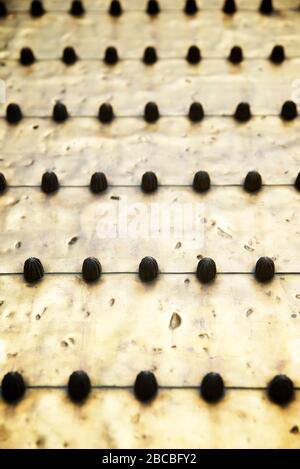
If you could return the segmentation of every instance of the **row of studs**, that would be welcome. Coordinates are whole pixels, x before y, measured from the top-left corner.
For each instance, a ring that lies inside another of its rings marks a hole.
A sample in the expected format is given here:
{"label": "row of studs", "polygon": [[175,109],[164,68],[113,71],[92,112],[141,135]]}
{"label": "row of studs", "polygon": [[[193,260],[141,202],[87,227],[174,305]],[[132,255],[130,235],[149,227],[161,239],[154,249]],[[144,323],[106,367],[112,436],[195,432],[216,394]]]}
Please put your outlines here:
{"label": "row of studs", "polygon": [[[23,273],[25,281],[29,283],[35,283],[39,281],[43,278],[45,271],[42,262],[37,257],[30,257],[24,262]],[[269,257],[260,257],[257,261],[255,266],[254,273],[256,280],[262,283],[270,282],[273,278],[275,274],[275,265],[273,260]],[[217,269],[215,261],[208,257],[203,257],[198,263],[196,271],[196,276],[201,283],[206,284],[213,282],[217,275]],[[142,282],[153,282],[159,275],[159,268],[156,259],[150,256],[146,256],[141,261],[139,265],[138,272],[139,277]],[[102,271],[102,267],[100,261],[94,257],[88,257],[83,261],[82,268],[82,278],[88,283],[95,282],[101,277]]]}
{"label": "row of studs", "polygon": [[[29,12],[34,17],[40,17],[44,15],[46,11],[41,0],[33,0],[31,3]],[[85,10],[83,2],[79,0],[73,0],[69,12],[72,16],[79,17],[85,14]],[[108,12],[112,17],[118,17],[122,15],[123,9],[120,0],[112,0],[109,7]],[[157,16],[160,12],[160,8],[158,0],[148,0],[146,7],[146,13],[151,16]],[[274,11],[273,3],[272,0],[261,0],[259,8],[259,13],[266,15],[271,15]],[[185,5],[183,10],[186,15],[195,15],[199,10],[196,0],[186,0]],[[232,15],[237,12],[237,6],[235,0],[225,0],[223,6],[222,10],[225,14]],[[0,17],[4,17],[8,15],[8,10],[4,1],[0,1]]]}
{"label": "row of studs", "polygon": [[[279,405],[286,405],[293,399],[295,389],[293,381],[285,375],[277,375],[268,383],[267,390],[267,394],[270,400]],[[9,404],[16,404],[24,395],[27,387],[22,375],[18,372],[9,372],[4,375],[1,384],[2,399]],[[154,373],[150,371],[141,371],[136,377],[133,387],[135,397],[141,402],[146,403],[154,399],[158,393],[159,387]],[[67,392],[70,399],[76,403],[83,403],[89,395],[92,387],[90,379],[87,373],[82,370],[77,370],[70,375],[67,386]],[[203,377],[199,390],[202,398],[207,402],[212,404],[218,402],[224,397],[225,391],[225,385],[222,377],[219,373],[211,372]]]}
{"label": "row of studs", "polygon": [[[238,104],[234,113],[232,116],[236,121],[243,123],[249,121],[253,116],[251,112],[250,105],[246,101]],[[285,121],[291,121],[297,118],[298,112],[296,104],[292,101],[288,99],[282,106],[279,116]],[[6,112],[6,120],[11,124],[16,124],[22,120],[23,114],[20,106],[14,102],[7,105]],[[116,116],[114,112],[113,107],[110,103],[104,103],[99,107],[98,116],[100,123],[107,124],[111,123]],[[147,123],[155,123],[161,118],[158,106],[155,102],[148,102],[144,108],[144,118]],[[57,101],[53,108],[52,117],[55,122],[60,123],[65,122],[70,116],[65,104],[59,101]],[[194,123],[202,121],[205,116],[203,107],[200,102],[195,102],[190,105],[187,117]],[[221,115],[217,117],[229,117],[226,115]],[[178,115],[177,117],[182,117]]]}
{"label": "row of studs", "polygon": [[[255,171],[249,171],[246,176],[243,182],[244,190],[250,193],[257,193],[263,186],[262,178],[259,172]],[[47,194],[55,193],[59,188],[60,184],[56,173],[52,171],[47,171],[42,175],[41,186],[42,191]],[[208,172],[202,170],[195,173],[192,184],[194,190],[199,193],[207,192],[211,186],[211,180]],[[147,171],[142,175],[141,182],[141,189],[146,193],[152,193],[158,190],[159,184],[157,176],[153,171]],[[96,194],[106,191],[108,184],[106,176],[103,172],[96,172],[91,177],[89,186],[91,191]],[[3,173],[0,173],[0,193],[4,193],[9,186]],[[295,180],[294,185],[297,190],[300,191],[300,171]]]}
{"label": "row of studs", "polygon": [[[30,47],[23,47],[20,52],[19,63],[25,66],[29,66],[35,63],[37,60],[34,53]],[[278,65],[284,62],[286,58],[284,47],[280,45],[273,46],[273,48],[268,58],[272,63]],[[61,60],[67,65],[74,65],[79,59],[78,55],[73,47],[68,46],[64,48]],[[202,59],[201,50],[197,47],[199,46],[191,45],[188,50],[185,58],[188,63],[195,65],[199,63]],[[106,48],[103,60],[107,65],[114,65],[119,61],[119,57],[117,49],[113,45]],[[147,65],[152,65],[158,61],[158,57],[156,48],[152,46],[146,47],[142,58],[142,62]],[[233,46],[228,57],[228,61],[235,65],[239,64],[244,60],[242,48],[238,46]]]}

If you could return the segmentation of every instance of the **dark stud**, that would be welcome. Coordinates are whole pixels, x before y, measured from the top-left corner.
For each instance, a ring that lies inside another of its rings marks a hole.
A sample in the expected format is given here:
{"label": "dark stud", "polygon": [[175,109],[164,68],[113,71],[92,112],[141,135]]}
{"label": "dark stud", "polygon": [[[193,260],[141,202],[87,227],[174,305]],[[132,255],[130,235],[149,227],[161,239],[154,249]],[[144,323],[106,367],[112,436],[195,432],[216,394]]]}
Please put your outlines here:
{"label": "dark stud", "polygon": [[262,186],[262,179],[260,174],[256,171],[252,171],[248,172],[244,181],[244,189],[248,192],[252,193],[256,192],[260,190]]}
{"label": "dark stud", "polygon": [[12,103],[8,105],[6,109],[6,117],[7,121],[11,124],[15,124],[19,122],[22,118],[22,113],[21,109],[19,105],[14,103]]}
{"label": "dark stud", "polygon": [[11,404],[15,403],[20,400],[23,396],[25,392],[26,387],[22,375],[18,372],[9,372],[3,377],[1,385],[2,397],[7,403]]}
{"label": "dark stud", "polygon": [[275,45],[270,55],[270,61],[274,63],[275,64],[281,64],[285,59],[285,52],[284,47],[280,45]]}
{"label": "dark stud", "polygon": [[197,102],[195,102],[191,104],[189,110],[189,115],[188,113],[189,119],[193,122],[200,122],[204,117],[204,112],[203,108],[201,104]]}
{"label": "dark stud", "polygon": [[0,173],[0,193],[2,193],[6,190],[7,186],[6,178],[5,177],[3,173]]}
{"label": "dark stud", "polygon": [[152,257],[148,256],[143,258],[139,265],[139,273],[140,279],[144,282],[149,282],[154,280],[158,275],[159,271],[157,261]]}
{"label": "dark stud", "polygon": [[27,66],[32,64],[35,62],[35,58],[33,52],[30,48],[26,47],[24,48],[22,48],[20,54],[20,63],[23,65]]}
{"label": "dark stud", "polygon": [[82,16],[85,12],[85,10],[82,2],[78,0],[74,0],[71,5],[70,14],[74,16]]}
{"label": "dark stud", "polygon": [[30,283],[32,283],[36,282],[42,278],[44,274],[44,270],[43,266],[41,262],[38,258],[33,257],[29,257],[25,262],[23,271],[25,280]]}
{"label": "dark stud", "polygon": [[108,47],[107,46],[104,57],[104,62],[109,65],[114,65],[118,62],[119,58],[118,57],[118,53],[116,48],[112,46]]}
{"label": "dark stud", "polygon": [[193,181],[193,188],[196,192],[200,193],[204,193],[210,189],[210,185],[211,183],[209,174],[205,171],[199,171],[195,173]]}
{"label": "dark stud", "polygon": [[158,385],[155,376],[152,372],[148,371],[141,371],[137,376],[135,381],[134,388],[134,392],[137,399],[142,402],[147,402],[155,398],[158,390]]}
{"label": "dark stud", "polygon": [[159,110],[157,104],[153,102],[150,102],[146,104],[144,111],[144,116],[145,120],[149,123],[153,123],[157,121],[158,120],[160,116],[159,114]]}
{"label": "dark stud", "polygon": [[222,378],[220,374],[211,372],[206,374],[203,379],[200,388],[200,392],[202,397],[205,401],[210,403],[214,403],[220,400],[224,395],[224,383]]}
{"label": "dark stud", "polygon": [[155,16],[159,14],[160,10],[159,4],[157,0],[149,0],[147,4],[147,8],[146,10],[147,14],[151,16]]}
{"label": "dark stud", "polygon": [[230,52],[230,54],[228,60],[232,63],[234,64],[238,64],[242,62],[243,60],[243,53],[242,48],[238,46],[233,46]]}
{"label": "dark stud", "polygon": [[235,0],[225,0],[225,2],[223,6],[223,12],[226,14],[231,15],[235,13],[236,11],[236,7]]}
{"label": "dark stud", "polygon": [[84,401],[88,396],[91,390],[91,384],[90,379],[87,373],[81,370],[79,370],[72,373],[69,378],[68,385],[68,394],[71,400],[78,403]]}
{"label": "dark stud", "polygon": [[299,172],[297,177],[295,181],[295,187],[299,192],[300,190],[300,172]]}
{"label": "dark stud", "polygon": [[284,405],[289,403],[293,399],[294,395],[294,386],[293,382],[290,378],[285,375],[277,375],[272,379],[268,385],[268,396],[272,402],[280,405]]}
{"label": "dark stud", "polygon": [[93,282],[100,278],[102,272],[102,268],[100,263],[98,259],[94,257],[89,257],[84,260],[82,267],[82,273],[83,279],[87,282]]}
{"label": "dark stud", "polygon": [[255,276],[258,281],[263,282],[267,282],[273,279],[273,278],[275,274],[275,266],[274,262],[271,258],[267,257],[260,257],[257,262],[256,264],[255,271]]}
{"label": "dark stud", "polygon": [[53,172],[48,171],[43,174],[41,182],[41,188],[43,192],[47,194],[52,193],[58,190],[59,186],[57,175]]}
{"label": "dark stud", "polygon": [[185,9],[184,7],[184,12],[188,15],[193,15],[197,13],[198,9],[197,4],[195,0],[186,0]]}
{"label": "dark stud", "polygon": [[31,5],[30,12],[33,17],[39,17],[44,15],[45,14],[45,10],[43,6],[43,3],[39,0],[33,0],[31,3]]}
{"label": "dark stud", "polygon": [[151,171],[148,171],[143,174],[141,183],[141,187],[144,192],[149,193],[156,191],[158,186],[158,182],[157,177],[155,173]]}
{"label": "dark stud", "polygon": [[145,64],[150,65],[154,64],[157,60],[157,56],[156,49],[153,47],[147,47],[144,52],[143,61]]}
{"label": "dark stud", "polygon": [[110,15],[116,17],[120,16],[122,13],[122,8],[120,2],[117,0],[112,0],[110,5],[109,12]]}
{"label": "dark stud", "polygon": [[199,48],[197,46],[193,45],[194,46],[190,46],[187,53],[186,59],[189,63],[194,65],[199,63],[201,60],[201,52]]}
{"label": "dark stud", "polygon": [[234,116],[235,119],[240,122],[247,122],[251,117],[251,112],[250,107],[248,103],[239,103],[236,109]]}
{"label": "dark stud", "polygon": [[77,55],[73,47],[65,47],[63,51],[62,61],[67,65],[73,65],[78,59]]}
{"label": "dark stud", "polygon": [[102,172],[96,172],[91,176],[90,185],[90,190],[94,193],[99,193],[104,192],[107,188],[107,179],[104,173]]}
{"label": "dark stud", "polygon": [[68,118],[68,112],[66,107],[63,103],[59,102],[58,102],[54,105],[53,110],[53,120],[59,123],[66,121]]}
{"label": "dark stud", "polygon": [[8,13],[5,2],[1,1],[0,4],[0,16],[1,18],[6,17]]}
{"label": "dark stud", "polygon": [[111,123],[114,117],[114,114],[112,105],[109,103],[103,103],[100,107],[98,113],[98,118],[100,121],[101,122],[105,124]]}
{"label": "dark stud", "polygon": [[261,14],[269,15],[273,13],[273,7],[272,0],[262,0],[260,6],[259,10]]}
{"label": "dark stud", "polygon": [[215,279],[217,271],[216,270],[216,265],[213,259],[209,258],[202,258],[199,262],[197,267],[197,271],[196,274],[201,283],[207,283],[211,282]]}
{"label": "dark stud", "polygon": [[296,118],[298,114],[297,108],[296,104],[292,101],[289,100],[284,103],[281,110],[281,117],[283,120],[290,121]]}

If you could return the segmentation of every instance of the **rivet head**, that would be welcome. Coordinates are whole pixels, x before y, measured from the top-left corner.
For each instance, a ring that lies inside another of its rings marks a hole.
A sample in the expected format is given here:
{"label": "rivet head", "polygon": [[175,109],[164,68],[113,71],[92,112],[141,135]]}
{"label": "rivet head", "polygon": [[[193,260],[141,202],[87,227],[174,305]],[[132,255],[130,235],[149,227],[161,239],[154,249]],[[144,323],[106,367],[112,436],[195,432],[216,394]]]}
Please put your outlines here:
{"label": "rivet head", "polygon": [[154,47],[150,47],[150,46],[145,49],[143,57],[143,61],[146,65],[150,65],[154,64],[157,60],[157,55],[156,50]]}
{"label": "rivet head", "polygon": [[112,0],[110,5],[109,12],[110,15],[116,17],[120,16],[122,13],[122,8],[120,2],[117,0]]}
{"label": "rivet head", "polygon": [[285,51],[283,46],[281,45],[276,45],[272,50],[272,51],[269,58],[271,59],[269,60],[275,64],[281,64],[285,59]]}
{"label": "rivet head", "polygon": [[73,0],[71,5],[70,14],[76,17],[77,16],[82,16],[85,12],[85,10],[83,4],[80,0]]}
{"label": "rivet head", "polygon": [[251,112],[250,107],[248,103],[239,103],[237,107],[235,112],[234,117],[237,121],[243,123],[248,121],[251,117]]}
{"label": "rivet head", "polygon": [[288,377],[284,375],[277,375],[272,379],[268,385],[268,391],[267,389],[268,396],[271,401],[279,405],[285,405],[289,403],[293,399],[294,395],[294,385],[292,380]]}
{"label": "rivet head", "polygon": [[150,371],[141,371],[137,376],[134,385],[134,392],[137,399],[142,402],[147,402],[155,398],[158,390],[158,385],[154,374]]}
{"label": "rivet head", "polygon": [[118,62],[119,58],[118,57],[118,53],[116,48],[112,46],[110,46],[106,48],[104,58],[104,62],[109,65],[114,65]]}
{"label": "rivet head", "polygon": [[144,116],[145,120],[149,123],[153,123],[157,121],[158,120],[160,116],[159,114],[159,110],[157,104],[153,102],[150,102],[146,104],[144,111]]}
{"label": "rivet head", "polygon": [[23,117],[21,109],[19,105],[14,103],[9,103],[6,109],[6,120],[11,124],[17,124],[22,118]]}
{"label": "rivet head", "polygon": [[52,116],[54,121],[58,123],[61,123],[67,120],[69,116],[68,113],[67,108],[64,104],[60,102],[56,102],[56,103],[53,108],[53,111]]}
{"label": "rivet head", "polygon": [[100,122],[104,124],[108,124],[111,123],[114,118],[114,113],[112,105],[109,103],[103,103],[99,108],[98,114],[98,118]]}
{"label": "rivet head", "polygon": [[27,66],[31,65],[35,62],[35,58],[33,52],[30,48],[26,47],[24,48],[22,48],[20,54],[20,63],[25,66]]}
{"label": "rivet head", "polygon": [[151,16],[155,16],[159,14],[160,10],[159,4],[157,0],[149,0],[147,4],[147,6],[146,10],[147,14]]}
{"label": "rivet head", "polygon": [[212,282],[215,278],[217,273],[216,265],[213,259],[204,257],[198,263],[197,268],[196,275],[199,281],[204,284]]}
{"label": "rivet head", "polygon": [[201,60],[201,52],[199,48],[195,45],[193,45],[189,47],[187,54],[186,59],[190,64],[194,65],[198,64]]}
{"label": "rivet head", "polygon": [[41,188],[44,193],[48,194],[53,193],[57,191],[59,187],[59,184],[57,176],[54,172],[53,172],[48,171],[43,174],[41,182]]}
{"label": "rivet head", "polygon": [[5,177],[3,173],[0,173],[0,193],[2,194],[7,188],[7,182]]}
{"label": "rivet head", "polygon": [[193,181],[193,188],[196,192],[201,193],[203,193],[209,190],[210,188],[211,183],[209,174],[205,171],[202,170],[195,173]]}
{"label": "rivet head", "polygon": [[184,7],[184,12],[188,15],[193,15],[197,13],[198,9],[197,5],[196,0],[186,0],[185,9]]}
{"label": "rivet head", "polygon": [[195,102],[190,105],[188,116],[191,121],[195,123],[198,122],[202,121],[204,117],[204,111],[201,103],[197,102]]}
{"label": "rivet head", "polygon": [[43,3],[39,0],[34,0],[31,2],[31,6],[30,10],[31,16],[35,17],[39,17],[45,14],[45,10],[43,6]]}
{"label": "rivet head", "polygon": [[75,371],[70,375],[68,383],[68,394],[71,400],[77,403],[83,402],[88,396],[91,390],[91,384],[90,379],[87,373],[81,370],[77,370],[79,371]]}
{"label": "rivet head", "polygon": [[283,104],[281,111],[281,118],[286,121],[290,121],[295,119],[298,115],[297,107],[295,103],[293,101],[289,100]]}
{"label": "rivet head", "polygon": [[200,391],[202,398],[207,402],[211,403],[215,403],[219,401],[224,395],[224,383],[222,378],[220,374],[212,372],[206,374],[201,382]]}
{"label": "rivet head", "polygon": [[143,174],[141,182],[141,187],[144,192],[149,193],[156,191],[158,186],[158,181],[157,177],[155,173],[151,171],[148,171]]}
{"label": "rivet head", "polygon": [[31,257],[25,260],[23,271],[25,280],[29,283],[33,283],[38,281],[43,277],[44,273],[44,269],[40,259],[39,259],[35,257]]}
{"label": "rivet head", "polygon": [[90,190],[94,193],[99,193],[104,192],[107,188],[108,185],[106,175],[102,172],[96,172],[91,176],[90,185]]}
{"label": "rivet head", "polygon": [[260,13],[267,15],[268,15],[272,14],[274,10],[273,7],[272,0],[262,0],[259,9]]}
{"label": "rivet head", "polygon": [[231,15],[235,13],[237,9],[236,8],[235,0],[225,0],[223,7],[223,12],[226,14]]}
{"label": "rivet head", "polygon": [[247,192],[252,193],[256,192],[260,190],[262,186],[262,179],[260,174],[256,171],[252,171],[248,172],[244,181],[244,188]]}
{"label": "rivet head", "polygon": [[260,257],[257,262],[255,268],[255,275],[256,279],[260,282],[268,282],[272,280],[275,274],[275,266],[274,262],[271,258],[264,256],[266,257]]}
{"label": "rivet head", "polygon": [[230,52],[230,54],[228,60],[235,65],[240,64],[243,60],[243,53],[242,48],[238,46],[233,46]]}
{"label": "rivet head", "polygon": [[148,256],[142,259],[139,265],[139,275],[140,279],[144,282],[148,282],[152,281],[157,277],[159,273],[158,264],[156,260],[152,257]]}
{"label": "rivet head", "polygon": [[65,47],[63,51],[62,61],[67,65],[73,65],[78,59],[77,55],[74,48],[72,47]]}
{"label": "rivet head", "polygon": [[299,172],[295,181],[295,187],[299,192],[300,190],[300,172]]}
{"label": "rivet head", "polygon": [[2,18],[6,17],[8,13],[5,2],[3,1],[1,1],[0,4],[0,17]]}
{"label": "rivet head", "polygon": [[87,282],[94,282],[100,278],[102,272],[102,268],[100,263],[98,259],[94,257],[87,257],[83,262],[82,269],[82,273],[83,279]]}
{"label": "rivet head", "polygon": [[18,372],[9,372],[5,374],[2,380],[1,386],[2,396],[3,400],[10,404],[17,403],[23,396],[25,392],[26,387],[22,375]]}

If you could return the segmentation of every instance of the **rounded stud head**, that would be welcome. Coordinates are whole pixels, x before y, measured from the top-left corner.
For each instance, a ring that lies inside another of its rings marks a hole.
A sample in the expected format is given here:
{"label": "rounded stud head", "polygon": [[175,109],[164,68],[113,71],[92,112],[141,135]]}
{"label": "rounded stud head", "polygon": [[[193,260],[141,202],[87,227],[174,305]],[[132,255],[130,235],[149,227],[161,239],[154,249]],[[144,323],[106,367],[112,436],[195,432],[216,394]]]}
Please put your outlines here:
{"label": "rounded stud head", "polygon": [[299,192],[300,190],[300,172],[299,172],[295,181],[295,187]]}
{"label": "rounded stud head", "polygon": [[73,47],[65,47],[63,51],[62,61],[67,65],[73,65],[78,59],[77,55]]}
{"label": "rounded stud head", "polygon": [[57,123],[61,123],[67,120],[69,118],[67,108],[64,103],[58,102],[54,105],[53,110],[53,112],[52,117],[53,115],[53,120],[57,122]]}
{"label": "rounded stud head", "polygon": [[216,265],[213,259],[209,258],[202,258],[199,262],[197,268],[196,274],[201,283],[208,283],[212,282],[215,278],[217,273],[216,266]]}
{"label": "rounded stud head", "polygon": [[8,105],[6,109],[6,120],[11,124],[15,124],[22,120],[22,116],[23,117],[21,109],[19,105],[14,103],[12,103]]}
{"label": "rounded stud head", "polygon": [[198,9],[197,5],[196,0],[186,0],[184,11],[187,15],[193,15],[197,13]]}
{"label": "rounded stud head", "polygon": [[99,108],[98,115],[98,119],[104,124],[106,124],[111,123],[114,118],[114,114],[112,105],[109,103],[103,103]]}
{"label": "rounded stud head", "polygon": [[38,258],[33,257],[29,257],[25,262],[23,271],[25,280],[29,283],[33,283],[38,281],[42,278],[44,274],[44,270],[43,266],[41,262]]}
{"label": "rounded stud head", "polygon": [[116,17],[120,16],[122,13],[122,8],[120,2],[117,0],[112,0],[110,5],[109,12],[110,15]]}
{"label": "rounded stud head", "polygon": [[85,12],[84,6],[80,0],[73,0],[71,6],[70,10],[70,14],[76,17],[77,16],[82,16]]}
{"label": "rounded stud head", "polygon": [[118,61],[118,53],[116,48],[112,46],[108,47],[107,46],[104,57],[104,62],[109,65],[115,65]]}
{"label": "rounded stud head", "polygon": [[148,282],[152,281],[156,278],[157,278],[159,271],[157,262],[153,257],[147,256],[142,259],[139,265],[139,275],[140,279],[144,282]]}
{"label": "rounded stud head", "polygon": [[141,371],[137,376],[134,385],[134,392],[137,399],[142,402],[147,402],[155,398],[158,390],[158,385],[154,374],[150,371]]}
{"label": "rounded stud head", "polygon": [[272,379],[268,385],[268,389],[267,391],[269,399],[273,402],[280,405],[284,405],[289,403],[293,399],[294,395],[294,385],[292,380],[288,377],[284,375],[277,375]]}
{"label": "rounded stud head", "polygon": [[198,64],[201,60],[201,52],[199,48],[197,46],[193,45],[189,47],[187,54],[186,59],[189,63],[193,65]]}
{"label": "rounded stud head", "polygon": [[149,0],[147,4],[147,6],[146,10],[147,14],[151,16],[155,16],[159,14],[160,10],[159,4],[157,0]]}
{"label": "rounded stud head", "polygon": [[6,190],[7,186],[6,178],[5,177],[3,173],[0,173],[0,193],[2,193]]}
{"label": "rounded stud head", "polygon": [[144,114],[144,116],[145,120],[149,123],[153,123],[157,121],[158,120],[160,116],[159,114],[159,110],[157,104],[153,102],[150,102],[145,105]]}
{"label": "rounded stud head", "polygon": [[243,53],[242,48],[238,46],[235,46],[231,48],[230,54],[228,60],[232,63],[236,65],[242,62],[243,60]]}
{"label": "rounded stud head", "polygon": [[90,190],[94,193],[99,193],[104,192],[107,188],[107,180],[106,175],[102,172],[96,172],[91,176],[90,185]]}
{"label": "rounded stud head", "polygon": [[297,117],[298,113],[296,104],[292,101],[289,100],[284,103],[281,110],[281,118],[286,121],[290,121],[295,119]]}
{"label": "rounded stud head", "polygon": [[273,7],[272,0],[262,0],[259,9],[260,13],[267,15],[268,15],[272,14],[274,10]]}
{"label": "rounded stud head", "polygon": [[47,171],[42,175],[41,186],[42,191],[47,194],[53,193],[57,191],[59,187],[59,184],[57,176],[54,172]]}
{"label": "rounded stud head", "polygon": [[3,377],[1,385],[2,397],[7,403],[13,404],[19,401],[23,396],[25,392],[26,387],[22,375],[18,372],[9,372]]}
{"label": "rounded stud head", "polygon": [[209,174],[205,171],[199,171],[195,173],[193,181],[193,188],[196,192],[201,193],[203,193],[209,190],[210,188],[211,183]]}
{"label": "rounded stud head", "polygon": [[256,264],[255,271],[255,275],[256,279],[260,282],[268,282],[272,280],[275,274],[275,266],[274,262],[271,258],[267,257],[260,257],[257,262]]}
{"label": "rounded stud head", "polygon": [[235,13],[236,11],[236,7],[235,0],[225,0],[223,7],[223,12],[226,14],[231,15]]}
{"label": "rounded stud head", "polygon": [[100,263],[98,259],[94,257],[87,257],[83,262],[82,269],[82,273],[83,279],[87,282],[93,282],[99,279],[101,275],[102,271],[102,268]]}
{"label": "rounded stud head", "polygon": [[91,384],[90,379],[87,373],[81,370],[79,370],[72,373],[69,378],[68,385],[68,394],[70,398],[73,402],[79,403],[85,400],[88,396],[91,390]]}
{"label": "rounded stud head", "polygon": [[26,47],[24,48],[22,48],[20,52],[20,63],[25,66],[27,66],[31,65],[35,62],[35,58],[33,52],[30,48]]}
{"label": "rounded stud head", "polygon": [[270,55],[270,61],[274,63],[275,64],[281,64],[285,59],[285,51],[283,46],[281,45],[277,45],[275,46],[274,46]]}
{"label": "rounded stud head", "polygon": [[203,379],[200,388],[200,392],[203,399],[207,402],[211,403],[215,403],[219,401],[224,395],[224,383],[222,378],[220,374],[211,372],[206,374]]}
{"label": "rounded stud head", "polygon": [[30,10],[31,16],[35,17],[39,17],[45,14],[45,10],[43,6],[43,3],[39,0],[34,0],[31,2],[31,6]]}
{"label": "rounded stud head", "polygon": [[201,103],[195,102],[190,105],[189,112],[188,116],[191,121],[195,123],[200,121],[203,120],[204,116],[204,111]]}
{"label": "rounded stud head", "polygon": [[154,64],[157,60],[157,56],[156,49],[153,47],[147,47],[144,52],[143,58],[143,62],[148,65],[150,65]]}
{"label": "rounded stud head", "polygon": [[148,171],[143,174],[141,182],[141,187],[144,192],[149,193],[156,191],[158,186],[158,182],[157,177],[155,173],[151,171]]}
{"label": "rounded stud head", "polygon": [[2,18],[6,17],[8,13],[5,2],[3,1],[1,1],[0,4],[0,18]]}
{"label": "rounded stud head", "polygon": [[251,117],[251,112],[250,107],[248,103],[239,103],[237,107],[235,112],[234,117],[237,121],[243,123],[248,121]]}
{"label": "rounded stud head", "polygon": [[244,181],[244,188],[247,192],[252,193],[256,192],[260,190],[262,186],[262,179],[260,174],[256,171],[252,171],[248,172]]}

